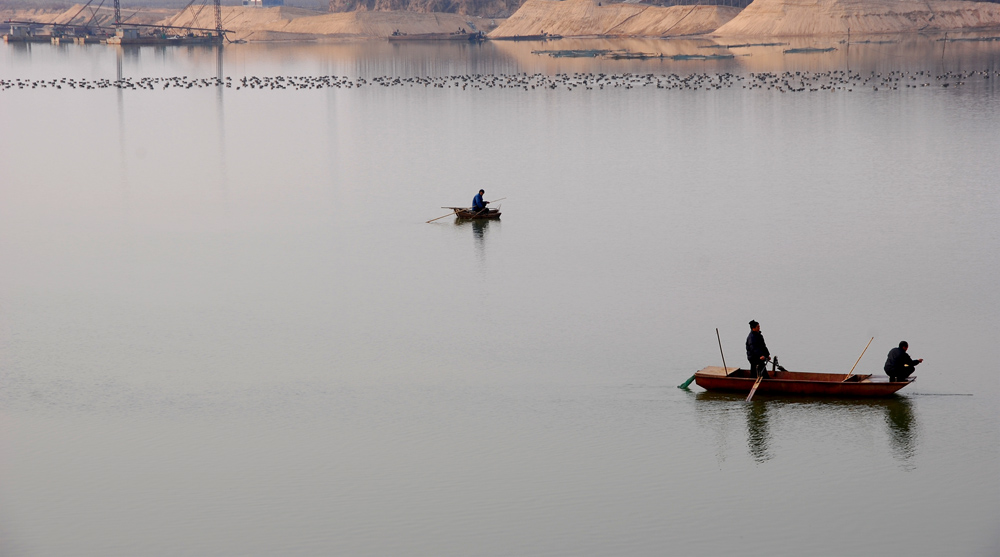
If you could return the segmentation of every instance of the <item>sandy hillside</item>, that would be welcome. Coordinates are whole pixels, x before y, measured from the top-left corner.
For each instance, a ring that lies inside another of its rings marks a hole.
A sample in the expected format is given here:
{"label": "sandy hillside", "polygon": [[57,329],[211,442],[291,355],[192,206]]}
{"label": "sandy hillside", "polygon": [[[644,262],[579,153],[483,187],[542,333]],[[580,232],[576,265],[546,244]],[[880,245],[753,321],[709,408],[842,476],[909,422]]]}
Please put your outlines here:
{"label": "sandy hillside", "polygon": [[[491,20],[463,15],[442,13],[374,12],[325,13],[289,7],[262,8],[224,7],[222,14],[225,29],[233,31],[228,37],[235,39],[264,40],[278,38],[310,38],[327,36],[350,37],[387,37],[397,30],[409,34],[454,32],[462,28],[469,32],[479,29],[484,31],[492,28]],[[173,25],[199,27],[214,27],[214,13],[206,9],[199,14],[195,8],[189,8],[164,22]]]}
{"label": "sandy hillside", "polygon": [[1000,4],[951,0],[755,0],[741,13],[715,32],[719,36],[793,36],[846,34],[849,29],[852,34],[869,34],[896,33],[1000,27]]}
{"label": "sandy hillside", "polygon": [[[108,6],[98,7],[98,1],[87,7],[83,4],[76,4],[65,10],[19,10],[8,12],[0,12],[0,19],[4,20],[11,19],[15,20],[34,21],[44,23],[74,24],[83,25],[89,23],[98,26],[111,27],[114,22],[114,9]],[[149,24],[157,22],[176,11],[171,9],[151,8],[144,8],[140,10],[130,9],[121,9],[121,18],[128,23]]]}
{"label": "sandy hillside", "polygon": [[329,5],[331,12],[367,11],[398,11],[428,13],[452,13],[466,15],[475,15],[483,17],[495,17],[504,18],[515,12],[520,5],[521,0],[330,0]]}
{"label": "sandy hillside", "polygon": [[679,36],[710,33],[733,18],[740,12],[740,8],[708,5],[660,7],[634,3],[606,3],[595,0],[528,0],[516,12],[488,36],[495,38],[530,35],[545,33],[566,36],[603,36],[644,37]]}
{"label": "sandy hillside", "polygon": [[[40,9],[21,9],[0,7],[0,23],[8,20],[21,21],[40,21],[40,18],[49,18],[55,15],[62,13],[63,10]],[[0,26],[0,32],[5,33],[9,30],[3,26]]]}

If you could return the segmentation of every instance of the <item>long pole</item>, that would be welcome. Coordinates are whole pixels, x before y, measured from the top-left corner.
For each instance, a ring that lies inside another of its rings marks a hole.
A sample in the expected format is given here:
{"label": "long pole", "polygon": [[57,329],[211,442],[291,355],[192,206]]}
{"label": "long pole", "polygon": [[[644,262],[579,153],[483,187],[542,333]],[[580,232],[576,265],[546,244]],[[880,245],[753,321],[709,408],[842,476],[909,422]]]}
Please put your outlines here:
{"label": "long pole", "polygon": [[435,218],[428,221],[426,221],[426,223],[430,223],[441,219],[446,217],[451,216],[457,213],[457,209],[454,209],[453,212],[440,217]]}
{"label": "long pole", "polygon": [[[690,377],[685,381],[682,384],[678,385],[678,388],[683,389],[687,389],[692,382],[696,379],[696,374]],[[723,365],[724,373],[728,376],[728,369],[725,362],[723,353]],[[720,353],[722,352],[721,342],[721,338],[719,336],[718,328],[716,327],[717,337],[719,339]]]}
{"label": "long pole", "polygon": [[70,23],[78,16],[94,1],[92,0],[88,0],[88,2],[79,9],[72,17],[67,20]]}
{"label": "long pole", "polygon": [[[455,214],[457,213],[458,209],[453,209],[453,212],[437,218],[426,221],[426,223],[430,223]],[[489,203],[493,203],[507,199],[506,198],[502,198],[495,200],[487,202]],[[479,215],[485,210],[489,210],[484,208],[484,209],[479,211],[475,213],[475,217]]]}
{"label": "long pole", "polygon": [[872,336],[870,340],[856,362],[847,376],[844,380],[845,381],[851,377],[855,368],[860,361],[867,349],[870,345],[874,338]]}
{"label": "long pole", "polygon": [[724,372],[727,377],[728,375],[728,368],[725,362],[723,348],[722,350],[721,339],[718,328],[716,328],[717,338],[720,350],[720,352],[724,366]]}
{"label": "long pole", "polygon": [[[477,211],[474,216],[478,216],[477,217],[485,212],[487,213],[489,212],[489,208],[484,206],[481,210]],[[506,199],[506,197],[495,200],[485,202],[488,204],[493,203],[495,203]]]}
{"label": "long pole", "polygon": [[116,28],[121,26],[120,0],[114,0],[114,24]]}

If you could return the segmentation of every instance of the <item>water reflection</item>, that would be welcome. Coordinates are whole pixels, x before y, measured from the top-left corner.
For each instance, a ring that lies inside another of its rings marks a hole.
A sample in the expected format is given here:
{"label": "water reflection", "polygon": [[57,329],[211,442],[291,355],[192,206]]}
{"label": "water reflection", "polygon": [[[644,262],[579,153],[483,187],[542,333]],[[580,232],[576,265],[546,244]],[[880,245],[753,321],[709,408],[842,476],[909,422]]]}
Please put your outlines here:
{"label": "water reflection", "polygon": [[[966,69],[995,70],[1000,43],[990,39],[996,32],[984,33],[908,35],[886,37],[787,37],[778,42],[748,43],[742,40],[715,38],[644,39],[636,38],[606,39],[563,39],[555,43],[528,41],[490,41],[483,43],[455,43],[451,41],[407,44],[371,41],[323,42],[305,44],[256,43],[216,47],[128,47],[126,55],[138,59],[142,51],[162,57],[177,75],[209,75],[219,56],[227,57],[234,75],[341,75],[366,77],[391,76],[406,77],[481,74],[487,75],[576,73],[643,74],[727,73],[846,70],[861,74],[894,70],[924,70],[936,73]],[[540,50],[626,50],[660,57],[643,60],[555,57],[536,53]],[[61,56],[104,56],[105,48],[83,50],[73,45],[57,48],[35,44],[36,52]],[[5,47],[17,56],[31,55],[32,43],[11,43]],[[825,52],[787,54],[786,49],[801,48],[833,48]],[[672,55],[693,58],[673,60]],[[995,83],[983,83],[992,88]]]}
{"label": "water reflection", "polygon": [[721,393],[699,392],[696,396],[697,402],[695,406],[696,414],[699,424],[704,425],[714,435],[716,448],[716,457],[720,464],[726,460],[728,444],[728,434],[731,429],[730,424],[741,419],[737,416],[742,410],[742,406],[738,404],[742,399],[740,396]]}
{"label": "water reflection", "polygon": [[770,449],[770,437],[768,411],[768,402],[757,400],[746,405],[747,440],[749,452],[756,462],[762,463],[773,458]]}
{"label": "water reflection", "polygon": [[31,42],[13,42],[11,43],[7,43],[5,46],[13,52],[16,56],[22,56],[26,58],[30,58],[31,50]]}
{"label": "water reflection", "polygon": [[[226,160],[226,144],[224,100],[224,91],[226,87],[221,85],[216,88],[217,99],[216,102],[217,108],[217,112],[220,171],[221,175],[220,179],[222,191],[224,197],[228,196],[228,174]],[[215,47],[216,53],[216,76],[220,83],[225,83],[224,63],[223,48],[221,44]]]}
{"label": "water reflection", "polygon": [[781,410],[808,407],[808,415],[817,422],[829,424],[860,420],[873,426],[881,416],[892,457],[906,470],[916,469],[913,463],[918,443],[917,434],[917,421],[913,404],[909,398],[903,397],[868,400],[837,400],[810,398],[775,398],[758,395],[752,403],[745,403],[744,395],[734,394],[702,392],[696,395],[696,409],[700,422],[716,433],[719,460],[725,460],[725,453],[728,447],[726,432],[740,416],[745,423],[746,439],[749,455],[759,464],[775,458],[774,428],[781,423]]}
{"label": "water reflection", "polygon": [[476,248],[478,252],[484,252],[485,248],[485,243],[486,233],[490,224],[489,220],[472,220],[472,229],[476,244]]}
{"label": "water reflection", "polygon": [[475,253],[477,261],[483,267],[486,262],[486,240],[492,221],[488,219],[470,220],[455,219],[455,225],[461,227],[467,226],[471,229],[473,237]]}
{"label": "water reflection", "polygon": [[[526,72],[541,71],[545,73],[604,71],[610,73],[686,73],[811,71],[816,72],[847,69],[862,73],[896,70],[928,70],[938,73],[966,68],[995,69],[998,46],[996,41],[947,42],[948,34],[903,35],[887,39],[880,37],[853,37],[849,40],[827,37],[783,37],[780,42],[760,41],[756,43],[727,38],[709,38],[660,40],[656,39],[561,39],[556,46],[532,42],[496,42],[490,45],[497,53],[513,60]],[[534,52],[551,49],[566,50],[619,49],[666,57],[643,60],[614,60],[570,57],[552,58]],[[695,56],[712,54],[733,57],[708,60],[670,60],[671,55]],[[787,54],[785,50],[795,48],[834,48],[827,52]],[[996,34],[970,32],[962,35],[968,39]]]}
{"label": "water reflection", "polygon": [[895,458],[908,465],[915,455],[917,441],[914,412],[911,401],[904,397],[900,397],[885,402],[885,422],[888,430],[890,444]]}
{"label": "water reflection", "polygon": [[[120,166],[121,175],[120,180],[124,187],[128,181],[127,164],[127,160],[125,147],[126,143],[124,97],[124,90],[120,87],[116,87],[117,110],[118,110]],[[123,60],[125,52],[123,46],[115,46],[116,60],[116,82],[120,83],[123,79]],[[127,187],[125,189],[127,198]]]}

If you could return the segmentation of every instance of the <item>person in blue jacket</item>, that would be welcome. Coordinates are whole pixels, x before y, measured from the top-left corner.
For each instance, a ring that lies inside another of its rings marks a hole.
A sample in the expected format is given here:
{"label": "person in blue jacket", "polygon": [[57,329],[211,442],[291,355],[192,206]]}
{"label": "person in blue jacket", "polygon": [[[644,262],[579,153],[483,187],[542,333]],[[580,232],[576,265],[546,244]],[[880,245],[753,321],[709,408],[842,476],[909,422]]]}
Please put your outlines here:
{"label": "person in blue jacket", "polygon": [[908,344],[906,341],[901,341],[897,347],[890,350],[887,356],[886,362],[884,366],[884,370],[892,382],[905,381],[915,371],[915,366],[924,361],[921,359],[914,360],[907,354]]}
{"label": "person in blue jacket", "polygon": [[478,193],[474,198],[472,204],[472,210],[476,212],[482,212],[487,210],[487,205],[489,202],[483,200],[483,194],[486,192],[481,188]]}
{"label": "person in blue jacket", "polygon": [[746,340],[746,347],[747,357],[754,375],[760,377],[766,377],[766,365],[770,358],[770,354],[760,331],[760,324],[754,320],[750,320],[749,324],[751,331]]}

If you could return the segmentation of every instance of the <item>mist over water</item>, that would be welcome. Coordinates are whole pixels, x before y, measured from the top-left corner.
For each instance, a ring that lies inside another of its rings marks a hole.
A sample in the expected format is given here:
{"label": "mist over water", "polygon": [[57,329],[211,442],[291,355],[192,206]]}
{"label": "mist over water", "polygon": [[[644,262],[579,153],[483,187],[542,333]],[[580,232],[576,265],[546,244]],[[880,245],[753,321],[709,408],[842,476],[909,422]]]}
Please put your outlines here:
{"label": "mist over water", "polygon": [[[749,48],[732,59],[707,61],[570,59],[531,54],[538,49],[608,48],[672,54],[701,52],[699,41],[570,41],[471,45],[355,43],[120,49],[104,46],[4,45],[0,50],[0,80],[115,79],[340,76],[364,87],[293,90],[201,86],[149,90],[12,88],[0,92],[0,549],[3,555],[886,555],[985,555],[1000,551],[1000,405],[993,346],[998,335],[1000,92],[998,42],[946,42],[926,37],[883,44],[838,44],[830,54],[782,54],[790,46]],[[750,318],[760,322],[769,347],[787,369],[847,373],[872,335],[875,339],[855,372],[880,374],[886,352],[904,338],[921,364],[917,381],[889,400],[859,401],[730,396],[675,388],[697,369],[722,364],[714,331],[718,327],[728,365],[746,365],[742,347]],[[662,90],[653,86],[535,89],[370,85],[375,78],[539,74],[555,79],[574,74],[734,75],[731,88]],[[927,87],[798,92],[743,88],[755,74],[917,74]],[[502,203],[499,222],[424,222],[470,200],[479,188]]]}

